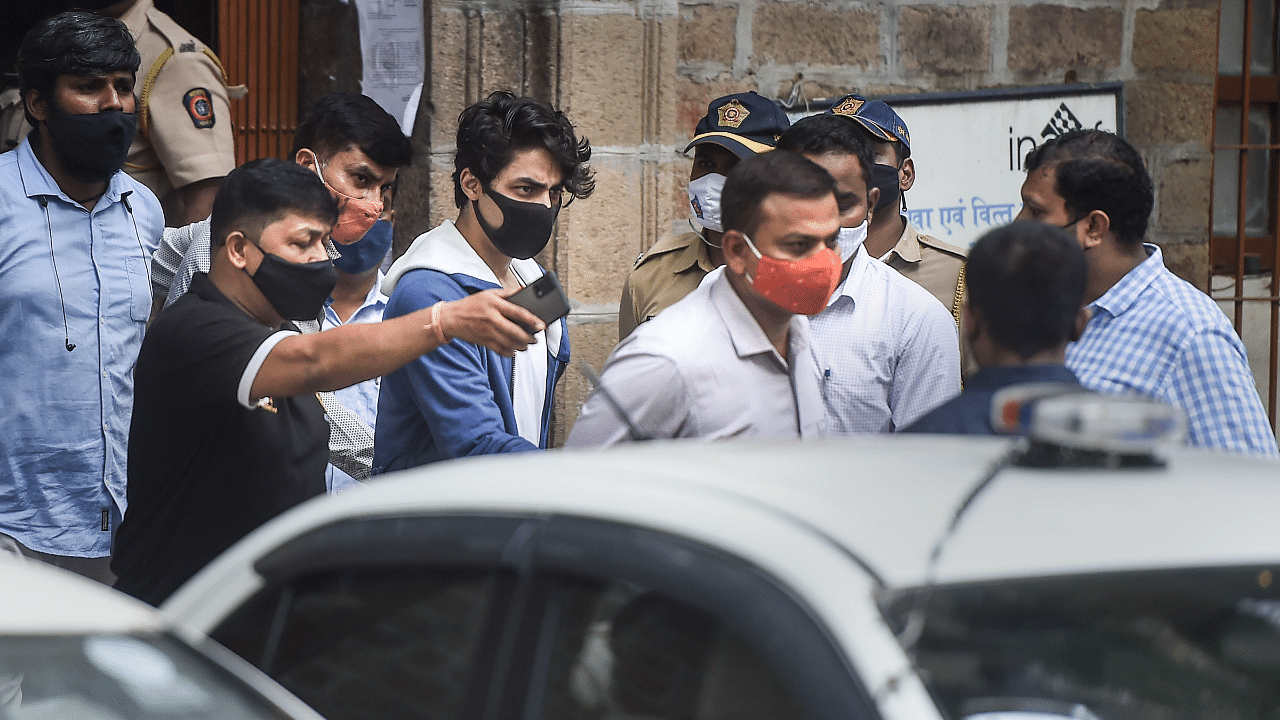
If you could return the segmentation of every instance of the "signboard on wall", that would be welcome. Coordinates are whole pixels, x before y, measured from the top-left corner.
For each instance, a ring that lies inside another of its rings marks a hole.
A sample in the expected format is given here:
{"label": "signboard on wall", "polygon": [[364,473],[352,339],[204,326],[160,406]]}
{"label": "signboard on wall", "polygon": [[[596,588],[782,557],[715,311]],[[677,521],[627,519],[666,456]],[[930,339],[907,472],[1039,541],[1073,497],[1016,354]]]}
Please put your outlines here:
{"label": "signboard on wall", "polygon": [[[906,122],[911,135],[913,159],[917,177],[912,189],[906,193],[907,216],[920,231],[960,247],[968,247],[987,230],[1011,222],[1021,209],[1020,188],[1025,177],[1024,159],[1035,147],[1053,137],[1073,129],[1100,129],[1123,134],[1121,83],[1106,83],[874,98],[888,102]],[[793,120],[822,109],[812,105],[808,113],[794,113]]]}

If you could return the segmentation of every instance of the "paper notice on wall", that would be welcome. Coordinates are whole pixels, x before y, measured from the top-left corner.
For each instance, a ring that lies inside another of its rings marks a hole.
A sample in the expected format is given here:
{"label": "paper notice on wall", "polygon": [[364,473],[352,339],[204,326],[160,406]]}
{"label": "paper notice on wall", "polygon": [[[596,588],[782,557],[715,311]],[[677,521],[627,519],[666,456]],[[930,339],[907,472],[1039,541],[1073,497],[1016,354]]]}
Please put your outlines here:
{"label": "paper notice on wall", "polygon": [[404,134],[412,134],[417,102],[424,79],[425,68],[423,10],[424,0],[356,0],[363,63],[362,74],[362,91],[399,120]]}

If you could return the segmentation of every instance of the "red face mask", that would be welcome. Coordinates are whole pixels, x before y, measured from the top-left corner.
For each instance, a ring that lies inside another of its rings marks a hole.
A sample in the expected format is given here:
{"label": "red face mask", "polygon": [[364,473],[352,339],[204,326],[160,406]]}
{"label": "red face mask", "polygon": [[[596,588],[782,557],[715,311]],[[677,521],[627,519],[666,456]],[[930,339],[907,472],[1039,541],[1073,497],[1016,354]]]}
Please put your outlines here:
{"label": "red face mask", "polygon": [[334,242],[346,245],[361,239],[374,224],[383,211],[383,204],[380,197],[376,200],[358,198],[341,193],[328,184],[323,175],[323,169],[316,155],[317,174],[339,204],[339,219],[331,233],[331,237]]}
{"label": "red face mask", "polygon": [[747,273],[746,278],[759,293],[774,304],[795,314],[815,315],[826,308],[828,301],[838,285],[842,266],[839,255],[833,250],[825,246],[818,252],[803,260],[789,261],[762,255],[749,238],[742,234],[748,245],[759,260],[755,279]]}

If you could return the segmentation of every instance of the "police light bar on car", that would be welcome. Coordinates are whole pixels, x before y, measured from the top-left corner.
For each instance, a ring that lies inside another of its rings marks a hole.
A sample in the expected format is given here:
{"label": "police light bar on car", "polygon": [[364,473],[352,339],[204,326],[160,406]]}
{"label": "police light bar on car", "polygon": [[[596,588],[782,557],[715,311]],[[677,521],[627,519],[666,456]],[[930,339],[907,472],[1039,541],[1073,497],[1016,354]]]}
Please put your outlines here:
{"label": "police light bar on car", "polygon": [[1035,384],[1009,387],[995,394],[992,404],[992,424],[1000,432],[1025,435],[1031,440],[1031,448],[1021,464],[1044,465],[1073,464],[1109,466],[1162,465],[1164,461],[1158,456],[1161,448],[1181,444],[1186,437],[1187,421],[1182,410],[1165,403],[1134,395],[1104,395],[1061,384]]}

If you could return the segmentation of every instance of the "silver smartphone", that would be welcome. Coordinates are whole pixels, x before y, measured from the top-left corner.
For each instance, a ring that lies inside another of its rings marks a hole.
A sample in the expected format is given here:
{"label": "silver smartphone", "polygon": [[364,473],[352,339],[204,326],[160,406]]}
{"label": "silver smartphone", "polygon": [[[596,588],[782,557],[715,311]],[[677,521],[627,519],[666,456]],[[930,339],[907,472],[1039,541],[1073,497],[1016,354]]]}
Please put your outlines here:
{"label": "silver smartphone", "polygon": [[570,313],[570,304],[554,272],[548,270],[544,275],[509,297],[508,301],[530,311],[548,325]]}

